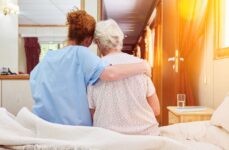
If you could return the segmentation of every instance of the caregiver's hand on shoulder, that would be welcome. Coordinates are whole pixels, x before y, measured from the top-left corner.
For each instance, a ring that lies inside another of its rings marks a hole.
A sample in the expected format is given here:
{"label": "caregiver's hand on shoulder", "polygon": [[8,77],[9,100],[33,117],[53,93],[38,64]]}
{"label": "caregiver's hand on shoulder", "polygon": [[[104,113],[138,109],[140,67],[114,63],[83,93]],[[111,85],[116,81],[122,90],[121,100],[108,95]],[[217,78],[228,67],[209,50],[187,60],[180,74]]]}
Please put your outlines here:
{"label": "caregiver's hand on shoulder", "polygon": [[147,62],[143,60],[143,62],[128,64],[120,64],[109,66],[107,66],[101,74],[100,77],[101,80],[110,81],[124,79],[124,78],[139,74],[143,74],[144,72],[147,76],[151,77],[151,68],[148,62]]}
{"label": "caregiver's hand on shoulder", "polygon": [[145,67],[145,71],[146,69],[145,74],[150,77],[152,76],[151,71],[151,67],[149,63],[145,60],[144,59],[142,63]]}

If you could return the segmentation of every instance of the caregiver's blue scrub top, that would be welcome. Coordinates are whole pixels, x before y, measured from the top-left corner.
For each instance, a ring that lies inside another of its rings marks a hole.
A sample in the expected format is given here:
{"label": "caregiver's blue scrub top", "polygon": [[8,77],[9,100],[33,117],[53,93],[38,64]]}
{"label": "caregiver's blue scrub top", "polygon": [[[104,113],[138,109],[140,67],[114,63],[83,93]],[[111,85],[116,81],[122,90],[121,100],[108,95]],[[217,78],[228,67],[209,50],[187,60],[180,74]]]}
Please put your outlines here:
{"label": "caregiver's blue scrub top", "polygon": [[54,51],[49,51],[43,59],[34,69],[31,73],[30,77],[30,81],[33,99],[34,99],[35,103],[33,107],[33,113],[42,118],[50,122],[71,125],[80,125],[91,126],[92,124],[90,112],[88,107],[87,94],[87,84],[93,84],[99,79],[100,75],[104,69],[107,65],[101,59],[91,52],[88,48],[81,46],[68,46],[60,50]]}

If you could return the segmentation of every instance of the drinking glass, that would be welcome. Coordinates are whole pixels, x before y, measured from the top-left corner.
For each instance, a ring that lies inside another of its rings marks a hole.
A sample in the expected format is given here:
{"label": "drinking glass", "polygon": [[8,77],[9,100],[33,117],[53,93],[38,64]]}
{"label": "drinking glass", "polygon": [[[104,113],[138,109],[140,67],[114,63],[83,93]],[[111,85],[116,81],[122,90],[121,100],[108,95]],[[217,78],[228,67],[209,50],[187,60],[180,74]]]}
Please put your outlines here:
{"label": "drinking glass", "polygon": [[186,95],[184,94],[177,94],[177,107],[185,107],[186,99]]}

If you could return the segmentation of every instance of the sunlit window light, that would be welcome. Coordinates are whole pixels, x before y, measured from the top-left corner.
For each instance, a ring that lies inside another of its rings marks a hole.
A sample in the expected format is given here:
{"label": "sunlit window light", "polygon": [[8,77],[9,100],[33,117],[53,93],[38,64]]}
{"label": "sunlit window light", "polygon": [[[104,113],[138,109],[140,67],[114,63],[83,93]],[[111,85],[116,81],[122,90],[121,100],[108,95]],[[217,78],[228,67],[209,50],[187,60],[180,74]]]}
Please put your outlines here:
{"label": "sunlit window light", "polygon": [[223,34],[222,47],[229,47],[229,0],[225,0],[224,3],[224,7],[223,22]]}

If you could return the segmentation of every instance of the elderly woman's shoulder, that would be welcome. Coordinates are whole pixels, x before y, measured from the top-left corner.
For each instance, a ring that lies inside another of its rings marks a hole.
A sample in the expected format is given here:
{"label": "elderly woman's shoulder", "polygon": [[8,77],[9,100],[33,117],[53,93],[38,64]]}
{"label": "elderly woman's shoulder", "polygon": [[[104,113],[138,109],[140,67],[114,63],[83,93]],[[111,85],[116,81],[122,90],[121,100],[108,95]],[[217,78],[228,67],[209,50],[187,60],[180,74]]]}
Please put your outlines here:
{"label": "elderly woman's shoulder", "polygon": [[139,58],[129,54],[125,53],[121,52],[123,53],[119,53],[119,55],[116,55],[116,59],[123,63],[138,63],[143,61],[143,60]]}
{"label": "elderly woman's shoulder", "polygon": [[138,62],[142,62],[144,60],[140,58],[133,55],[128,54],[124,54],[126,55],[133,61]]}

